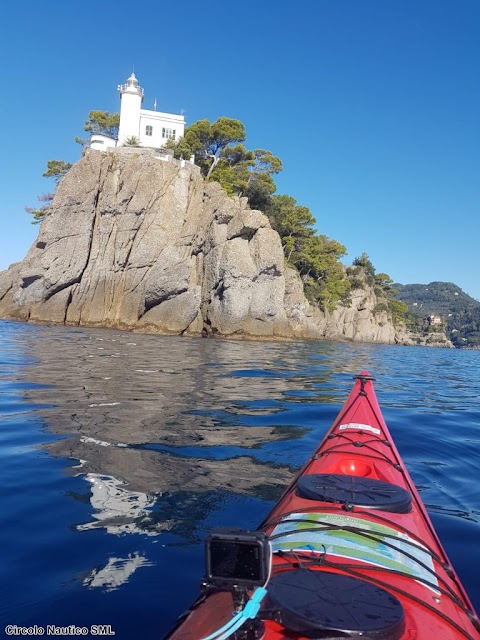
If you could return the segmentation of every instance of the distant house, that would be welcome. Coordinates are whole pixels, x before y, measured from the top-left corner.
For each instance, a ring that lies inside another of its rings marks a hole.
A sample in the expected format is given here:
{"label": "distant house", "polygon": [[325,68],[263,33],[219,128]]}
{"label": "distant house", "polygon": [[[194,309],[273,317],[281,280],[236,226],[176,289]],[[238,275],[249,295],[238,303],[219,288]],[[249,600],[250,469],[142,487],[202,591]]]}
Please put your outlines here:
{"label": "distant house", "polygon": [[124,145],[130,140],[135,140],[139,146],[149,148],[162,148],[169,139],[176,140],[184,135],[185,125],[185,119],[183,115],[165,113],[156,111],[156,100],[154,104],[154,110],[146,110],[141,108],[144,96],[144,90],[140,86],[136,77],[133,72],[125,83],[118,86],[121,101],[120,108],[120,119],[118,139],[100,134],[93,134],[90,138],[90,148],[104,151],[110,148]]}
{"label": "distant house", "polygon": [[430,325],[441,325],[442,323],[442,318],[439,316],[433,315],[433,314],[429,316],[428,315],[427,319]]}

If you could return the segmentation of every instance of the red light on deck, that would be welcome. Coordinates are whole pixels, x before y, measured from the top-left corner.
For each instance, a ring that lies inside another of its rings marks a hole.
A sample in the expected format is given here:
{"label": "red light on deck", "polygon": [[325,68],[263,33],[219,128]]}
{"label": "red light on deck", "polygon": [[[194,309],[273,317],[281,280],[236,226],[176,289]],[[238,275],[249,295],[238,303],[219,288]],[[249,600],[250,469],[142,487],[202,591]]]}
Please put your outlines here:
{"label": "red light on deck", "polygon": [[372,474],[372,466],[362,461],[351,459],[343,460],[339,467],[340,472],[345,474],[359,476],[368,476]]}

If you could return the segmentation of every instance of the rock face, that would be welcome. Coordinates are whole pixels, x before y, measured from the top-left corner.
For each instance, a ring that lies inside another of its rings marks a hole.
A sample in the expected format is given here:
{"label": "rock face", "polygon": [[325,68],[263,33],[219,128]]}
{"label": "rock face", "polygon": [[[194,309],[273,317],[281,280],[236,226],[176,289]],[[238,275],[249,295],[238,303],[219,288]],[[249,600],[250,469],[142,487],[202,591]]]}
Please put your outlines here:
{"label": "rock face", "polygon": [[311,306],[305,298],[303,292],[303,285],[298,273],[291,269],[286,269],[286,310],[291,323],[297,331],[302,332],[302,336],[314,338],[319,331],[322,337],[335,340],[344,339],[355,341],[389,343],[406,342],[398,339],[397,331],[386,311],[376,313],[377,298],[373,290],[366,285],[352,291],[351,303],[348,307],[340,306],[333,312],[320,312]]}
{"label": "rock face", "polygon": [[229,198],[217,183],[206,183],[194,165],[182,166],[156,158],[153,151],[122,148],[107,153],[89,150],[60,183],[49,213],[41,225],[38,238],[24,259],[0,274],[0,318],[100,327],[101,326],[164,334],[209,335],[258,338],[324,338],[391,343],[399,341],[387,312],[375,315],[376,298],[372,291],[360,289],[353,292],[352,304],[330,313],[322,313],[307,302],[299,275],[285,266],[280,238],[261,212],[249,209],[246,198]]}
{"label": "rock face", "polygon": [[418,328],[416,331],[411,331],[409,336],[413,344],[420,346],[427,346],[449,348],[455,348],[453,344],[447,337],[445,326],[443,322],[436,324],[433,320],[434,316],[426,316],[423,321],[423,326]]}

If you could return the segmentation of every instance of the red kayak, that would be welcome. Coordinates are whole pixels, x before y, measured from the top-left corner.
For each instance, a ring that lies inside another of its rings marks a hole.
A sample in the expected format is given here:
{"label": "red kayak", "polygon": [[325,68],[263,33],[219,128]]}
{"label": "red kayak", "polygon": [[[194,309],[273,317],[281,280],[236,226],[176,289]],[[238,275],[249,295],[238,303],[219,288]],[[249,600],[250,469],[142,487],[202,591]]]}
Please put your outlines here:
{"label": "red kayak", "polygon": [[479,640],[480,625],[471,603],[444,551],[414,484],[397,450],[381,413],[369,373],[362,371],[339,415],[318,448],[301,470],[273,510],[257,531],[217,530],[211,533],[206,544],[206,573],[199,598],[166,637],[172,640],[223,640],[229,637],[239,640],[269,640],[315,638],[333,640],[360,638],[364,640]]}

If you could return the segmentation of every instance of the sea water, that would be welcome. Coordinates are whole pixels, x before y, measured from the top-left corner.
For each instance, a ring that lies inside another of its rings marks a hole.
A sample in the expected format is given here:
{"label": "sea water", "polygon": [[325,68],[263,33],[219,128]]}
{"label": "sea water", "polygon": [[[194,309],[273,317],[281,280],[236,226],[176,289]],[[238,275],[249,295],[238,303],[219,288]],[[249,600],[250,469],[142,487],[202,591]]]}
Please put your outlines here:
{"label": "sea water", "polygon": [[44,326],[0,321],[0,631],[5,635],[59,635],[110,636],[120,640],[158,640],[196,596],[203,571],[203,539],[212,526],[256,527],[330,426],[352,386],[352,376],[365,368],[375,375],[377,395],[389,428],[427,507],[439,535],[476,608],[480,610],[480,494],[478,472],[480,457],[480,352],[328,342],[250,342],[163,337],[107,330]]}

